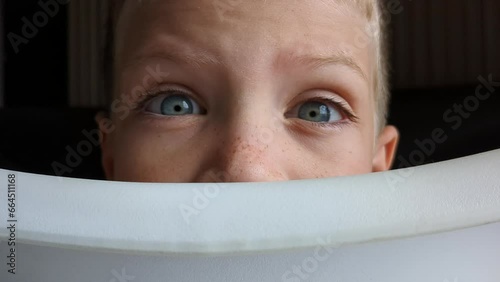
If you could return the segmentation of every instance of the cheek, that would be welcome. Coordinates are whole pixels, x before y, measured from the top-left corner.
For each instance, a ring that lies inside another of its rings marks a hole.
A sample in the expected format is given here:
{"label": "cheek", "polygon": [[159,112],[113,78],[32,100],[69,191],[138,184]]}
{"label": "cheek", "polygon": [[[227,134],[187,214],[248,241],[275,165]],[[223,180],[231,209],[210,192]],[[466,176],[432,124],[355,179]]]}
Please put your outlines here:
{"label": "cheek", "polygon": [[352,134],[345,134],[342,136],[337,138],[332,144],[331,148],[327,150],[325,149],[322,155],[325,156],[324,161],[325,165],[328,169],[329,176],[340,176],[362,174],[371,172],[371,151],[369,146],[361,136],[360,132],[352,132]]}
{"label": "cheek", "polygon": [[365,139],[361,138],[352,138],[346,142],[345,147],[341,149],[343,151],[337,152],[342,159],[341,167],[345,170],[342,175],[350,175],[370,173],[372,170],[371,146],[372,144],[371,142],[367,143]]}
{"label": "cheek", "polygon": [[153,130],[137,123],[120,128],[116,133],[115,137],[114,160],[114,170],[115,180],[120,181],[155,182],[189,182],[196,166],[198,153],[195,146],[189,145],[186,141],[187,137],[185,133],[178,133],[172,132],[166,133],[161,130]]}
{"label": "cheek", "polygon": [[321,164],[320,170],[326,171],[322,174],[328,177],[351,175],[371,173],[373,168],[373,152],[375,139],[374,122],[374,114],[371,104],[367,102],[360,106],[358,115],[360,119],[358,126],[348,127],[339,134],[333,135],[328,139],[320,141],[317,151],[314,152],[317,162]]}
{"label": "cheek", "polygon": [[371,149],[372,143],[366,141],[361,131],[352,127],[344,129],[341,133],[319,138],[296,138],[285,140],[275,140],[281,142],[284,151],[287,152],[286,158],[280,164],[286,166],[294,173],[289,178],[294,179],[318,178],[327,177],[333,177],[350,175],[363,174],[372,172],[372,168]]}

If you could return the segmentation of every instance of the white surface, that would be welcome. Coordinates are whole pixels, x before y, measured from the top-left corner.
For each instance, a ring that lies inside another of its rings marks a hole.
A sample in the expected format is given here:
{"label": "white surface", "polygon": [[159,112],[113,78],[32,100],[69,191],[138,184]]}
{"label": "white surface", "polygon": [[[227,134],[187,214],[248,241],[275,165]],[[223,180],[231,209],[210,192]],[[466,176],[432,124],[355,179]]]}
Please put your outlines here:
{"label": "white surface", "polygon": [[[17,173],[17,222],[16,238],[19,245],[17,250],[19,274],[6,276],[6,269],[1,269],[0,278],[4,277],[11,281],[30,281],[29,277],[38,277],[34,281],[111,281],[113,268],[120,273],[122,267],[137,277],[136,281],[396,281],[500,282],[500,256],[500,150],[465,158],[404,170],[350,177],[270,183],[162,184],[121,183],[72,179]],[[286,272],[311,257],[318,245],[333,247],[326,260],[318,263],[317,269],[301,279]],[[186,220],[179,208],[189,206],[198,211]],[[0,194],[0,209],[7,210],[7,192]],[[7,242],[0,242],[0,257],[7,253]],[[0,181],[6,183],[8,171],[0,170]],[[0,239],[6,240],[8,229],[1,228]],[[0,221],[7,224],[7,212],[1,212]],[[198,196],[208,189],[209,193],[202,202]]]}
{"label": "white surface", "polygon": [[[173,255],[157,256],[114,254],[24,245],[19,247],[18,273],[14,275],[6,275],[3,262],[0,268],[0,281],[5,282],[161,282],[281,282],[297,282],[302,281],[317,282],[500,282],[500,223],[456,232],[362,245],[356,245],[339,248],[319,247],[319,256],[315,256],[315,248],[301,250],[260,254],[221,256],[177,256]],[[0,251],[3,257],[4,252],[1,244]],[[122,279],[122,274],[129,279]]]}

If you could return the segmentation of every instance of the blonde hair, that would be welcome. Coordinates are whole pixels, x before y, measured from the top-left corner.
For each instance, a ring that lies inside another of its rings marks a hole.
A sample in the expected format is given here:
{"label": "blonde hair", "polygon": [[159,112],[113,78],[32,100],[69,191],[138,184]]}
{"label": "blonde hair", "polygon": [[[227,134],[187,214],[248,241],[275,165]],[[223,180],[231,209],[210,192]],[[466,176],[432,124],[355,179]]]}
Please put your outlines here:
{"label": "blonde hair", "polygon": [[[336,0],[345,6],[357,8],[368,21],[368,26],[364,32],[364,36],[369,37],[375,42],[376,56],[376,66],[374,70],[374,75],[375,79],[373,87],[375,103],[375,127],[379,133],[387,123],[388,111],[390,98],[389,79],[389,65],[388,38],[388,31],[386,18],[384,13],[385,9],[383,0]],[[362,48],[367,46],[357,46]]]}
{"label": "blonde hair", "polygon": [[[374,75],[375,79],[373,87],[375,103],[375,121],[376,131],[380,132],[386,124],[387,120],[390,96],[389,83],[389,63],[388,40],[388,31],[383,11],[384,11],[383,0],[334,0],[341,2],[346,6],[354,6],[359,9],[369,22],[367,30],[368,36],[372,37],[375,42],[376,50],[376,66]],[[117,23],[123,6],[126,0],[109,0],[109,14],[107,31],[107,40],[105,56],[105,69],[108,91],[112,94],[114,51],[115,33]]]}
{"label": "blonde hair", "polygon": [[387,123],[389,108],[390,95],[389,78],[390,65],[389,62],[389,31],[387,27],[387,21],[384,12],[383,0],[354,0],[359,8],[361,7],[369,22],[370,30],[375,41],[376,51],[376,64],[375,75],[374,96],[376,107],[376,125],[379,133]]}

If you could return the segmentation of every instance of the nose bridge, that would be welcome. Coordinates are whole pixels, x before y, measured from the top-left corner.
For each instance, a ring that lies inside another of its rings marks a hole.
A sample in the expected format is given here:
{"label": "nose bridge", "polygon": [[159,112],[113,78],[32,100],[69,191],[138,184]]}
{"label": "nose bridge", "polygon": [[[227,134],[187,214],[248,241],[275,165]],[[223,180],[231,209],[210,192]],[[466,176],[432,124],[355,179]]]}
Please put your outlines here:
{"label": "nose bridge", "polygon": [[249,78],[241,78],[234,78],[239,81],[237,85],[233,85],[233,94],[229,96],[223,115],[218,125],[223,133],[221,135],[227,143],[235,148],[246,149],[257,149],[261,150],[270,144],[269,135],[276,135],[276,129],[271,121],[275,119],[275,109],[273,103],[274,100],[269,98],[274,96],[272,92],[272,87],[267,87],[265,83],[257,84],[253,83]]}
{"label": "nose bridge", "polygon": [[[244,103],[237,106],[235,110],[228,114],[227,118],[223,119],[216,125],[218,133],[215,142],[215,150],[211,153],[212,157],[209,164],[202,173],[200,182],[257,182],[286,180],[285,168],[278,161],[281,150],[277,150],[275,141],[278,133],[270,121],[271,113],[261,113],[253,106],[245,107]],[[261,108],[260,111],[266,111]]]}

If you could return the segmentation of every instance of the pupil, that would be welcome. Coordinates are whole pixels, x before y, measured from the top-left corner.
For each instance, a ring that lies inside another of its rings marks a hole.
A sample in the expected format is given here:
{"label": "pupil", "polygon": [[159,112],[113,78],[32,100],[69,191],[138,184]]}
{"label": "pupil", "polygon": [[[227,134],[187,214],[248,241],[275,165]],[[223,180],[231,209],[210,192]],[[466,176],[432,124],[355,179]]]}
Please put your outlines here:
{"label": "pupil", "polygon": [[187,97],[180,95],[175,95],[167,97],[163,100],[163,101],[161,105],[161,113],[165,115],[184,115],[193,114],[193,106],[192,104]]}
{"label": "pupil", "polygon": [[330,120],[330,112],[328,106],[323,103],[319,102],[307,102],[302,105],[299,110],[298,117],[312,122],[329,122]]}

